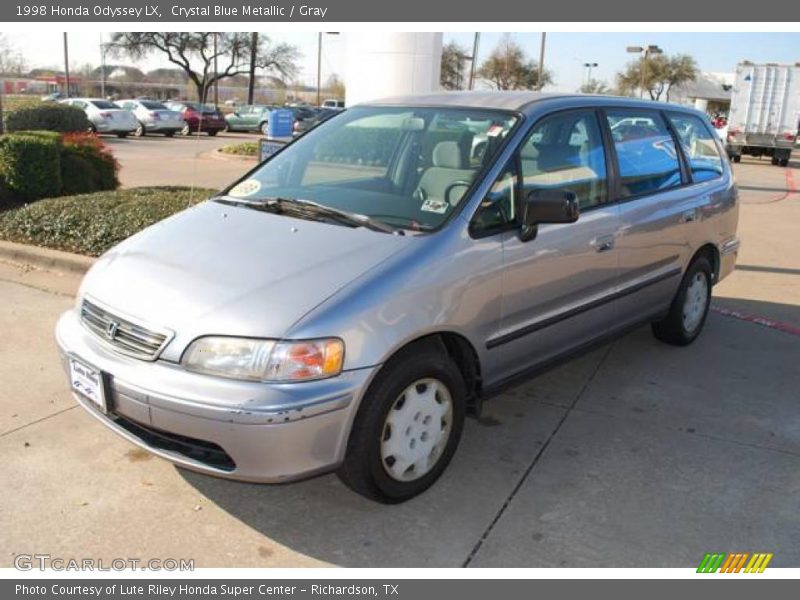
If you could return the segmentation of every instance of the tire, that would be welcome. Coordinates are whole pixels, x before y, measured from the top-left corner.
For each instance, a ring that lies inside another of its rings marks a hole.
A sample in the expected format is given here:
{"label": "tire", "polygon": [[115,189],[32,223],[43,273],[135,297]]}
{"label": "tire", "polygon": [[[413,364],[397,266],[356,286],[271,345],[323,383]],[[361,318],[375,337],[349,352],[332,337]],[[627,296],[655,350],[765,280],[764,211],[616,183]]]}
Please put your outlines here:
{"label": "tire", "polygon": [[189,136],[191,133],[191,129],[189,125],[185,124],[180,131],[181,136]]}
{"label": "tire", "polygon": [[210,130],[206,133],[211,137],[215,137],[217,135],[218,131],[216,130]]}
{"label": "tire", "polygon": [[[363,399],[351,431],[345,459],[337,474],[348,487],[367,498],[386,504],[400,503],[420,494],[432,485],[444,471],[456,450],[464,424],[466,389],[460,371],[447,355],[434,349],[402,351],[381,369]],[[408,454],[398,460],[394,447]],[[421,468],[422,474],[417,473],[417,463],[431,461]],[[402,440],[402,446],[398,448],[394,440]],[[436,427],[438,419],[442,428]]]}
{"label": "tire", "polygon": [[736,163],[740,163],[742,158],[741,155],[735,155],[733,158],[733,162]]}
{"label": "tire", "polygon": [[140,122],[139,122],[135,131],[134,132],[134,136],[137,137],[142,137],[146,134],[146,130],[144,125]]}
{"label": "tire", "polygon": [[783,167],[788,167],[789,161],[789,159],[788,158],[784,158],[780,160],[780,166]]}
{"label": "tire", "polygon": [[259,130],[262,134],[266,136],[269,134],[268,123],[269,122],[264,122],[259,125]]}
{"label": "tire", "polygon": [[677,293],[672,302],[668,315],[663,320],[652,323],[652,330],[655,337],[661,341],[675,345],[684,346],[690,344],[698,337],[704,326],[710,304],[713,273],[709,260],[704,256],[699,256],[691,263],[682,280]]}
{"label": "tire", "polygon": [[164,133],[165,137],[171,138],[174,137],[175,133],[174,131],[168,131]]}
{"label": "tire", "polygon": [[123,139],[129,136],[129,132],[119,132],[116,134],[118,138]]}
{"label": "tire", "polygon": [[774,155],[771,159],[771,164],[775,166],[777,166],[780,164],[780,160],[776,157]]}

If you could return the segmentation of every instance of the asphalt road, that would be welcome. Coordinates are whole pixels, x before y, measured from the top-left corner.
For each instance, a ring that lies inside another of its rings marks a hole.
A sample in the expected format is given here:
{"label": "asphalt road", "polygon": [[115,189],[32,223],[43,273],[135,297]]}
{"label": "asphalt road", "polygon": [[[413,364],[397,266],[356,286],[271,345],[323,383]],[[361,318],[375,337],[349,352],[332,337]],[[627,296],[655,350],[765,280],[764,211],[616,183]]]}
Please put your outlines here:
{"label": "asphalt road", "polygon": [[[197,566],[372,566],[695,567],[707,551],[774,552],[773,566],[800,566],[800,417],[797,366],[800,361],[800,256],[800,194],[791,190],[800,177],[799,164],[783,169],[747,160],[736,168],[742,190],[740,232],[743,242],[737,271],[715,289],[714,310],[700,339],[687,349],[662,345],[644,328],[512,390],[488,404],[483,418],[468,422],[459,452],[441,481],[424,495],[400,506],[379,506],[350,493],[333,475],[284,486],[253,485],[220,480],[184,471],[137,449],[101,427],[71,401],[57,358],[52,332],[57,316],[73,303],[74,277],[0,263],[0,382],[0,450],[5,466],[0,472],[0,566],[9,566],[17,553],[44,553],[66,557],[194,558]],[[168,141],[153,139],[118,142],[125,180],[130,181],[141,145]],[[196,171],[210,178],[196,184],[214,186],[208,165],[227,162],[203,158]],[[176,139],[168,147],[191,148],[192,141]]]}

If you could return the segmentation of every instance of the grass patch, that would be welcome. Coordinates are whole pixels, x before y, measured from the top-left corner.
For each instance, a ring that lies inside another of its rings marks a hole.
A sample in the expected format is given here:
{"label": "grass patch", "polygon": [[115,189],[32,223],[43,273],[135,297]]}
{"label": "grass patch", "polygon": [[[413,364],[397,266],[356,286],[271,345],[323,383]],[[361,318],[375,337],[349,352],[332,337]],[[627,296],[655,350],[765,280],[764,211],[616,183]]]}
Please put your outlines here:
{"label": "grass patch", "polygon": [[259,144],[256,142],[241,142],[243,143],[229,144],[221,147],[219,151],[226,154],[241,156],[248,156],[257,157],[259,153]]}
{"label": "grass patch", "polygon": [[143,187],[122,190],[108,191],[46,199],[0,213],[0,239],[94,256],[98,256],[116,244],[145,228],[215,194],[216,190],[200,188],[192,190],[187,187]]}

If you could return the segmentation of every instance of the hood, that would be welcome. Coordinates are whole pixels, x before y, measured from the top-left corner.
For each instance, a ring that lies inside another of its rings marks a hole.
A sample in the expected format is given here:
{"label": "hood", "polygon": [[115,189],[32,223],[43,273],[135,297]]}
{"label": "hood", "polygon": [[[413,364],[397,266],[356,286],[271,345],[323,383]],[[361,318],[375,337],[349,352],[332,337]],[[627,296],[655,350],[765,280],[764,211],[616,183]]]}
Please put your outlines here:
{"label": "hood", "polygon": [[165,359],[177,361],[184,347],[198,336],[215,334],[279,338],[300,318],[347,284],[404,247],[411,238],[356,228],[304,220],[211,202],[206,202],[156,224],[123,242],[101,257],[88,273],[80,292],[103,303],[109,310],[174,331],[176,336],[163,353]]}

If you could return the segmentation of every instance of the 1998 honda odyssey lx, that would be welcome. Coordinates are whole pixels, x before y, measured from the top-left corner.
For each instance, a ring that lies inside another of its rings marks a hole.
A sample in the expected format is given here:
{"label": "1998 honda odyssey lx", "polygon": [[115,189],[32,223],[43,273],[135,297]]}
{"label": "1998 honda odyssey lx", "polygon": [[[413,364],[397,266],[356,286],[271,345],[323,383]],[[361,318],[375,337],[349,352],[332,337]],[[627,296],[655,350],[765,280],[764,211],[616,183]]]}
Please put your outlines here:
{"label": "1998 honda odyssey lx", "polygon": [[712,286],[732,271],[737,253],[738,194],[723,149],[703,115],[689,108],[620,98],[502,93],[455,92],[387,99],[350,108],[284,148],[215,197],[140,232],[103,255],[85,277],[75,308],[61,317],[56,334],[75,399],[94,416],[126,439],[178,464],[205,473],[247,481],[283,482],[333,470],[355,491],[382,502],[399,502],[422,492],[440,476],[456,450],[465,416],[505,385],[637,325],[650,323],[658,339],[682,346],[695,340],[704,325]]}

